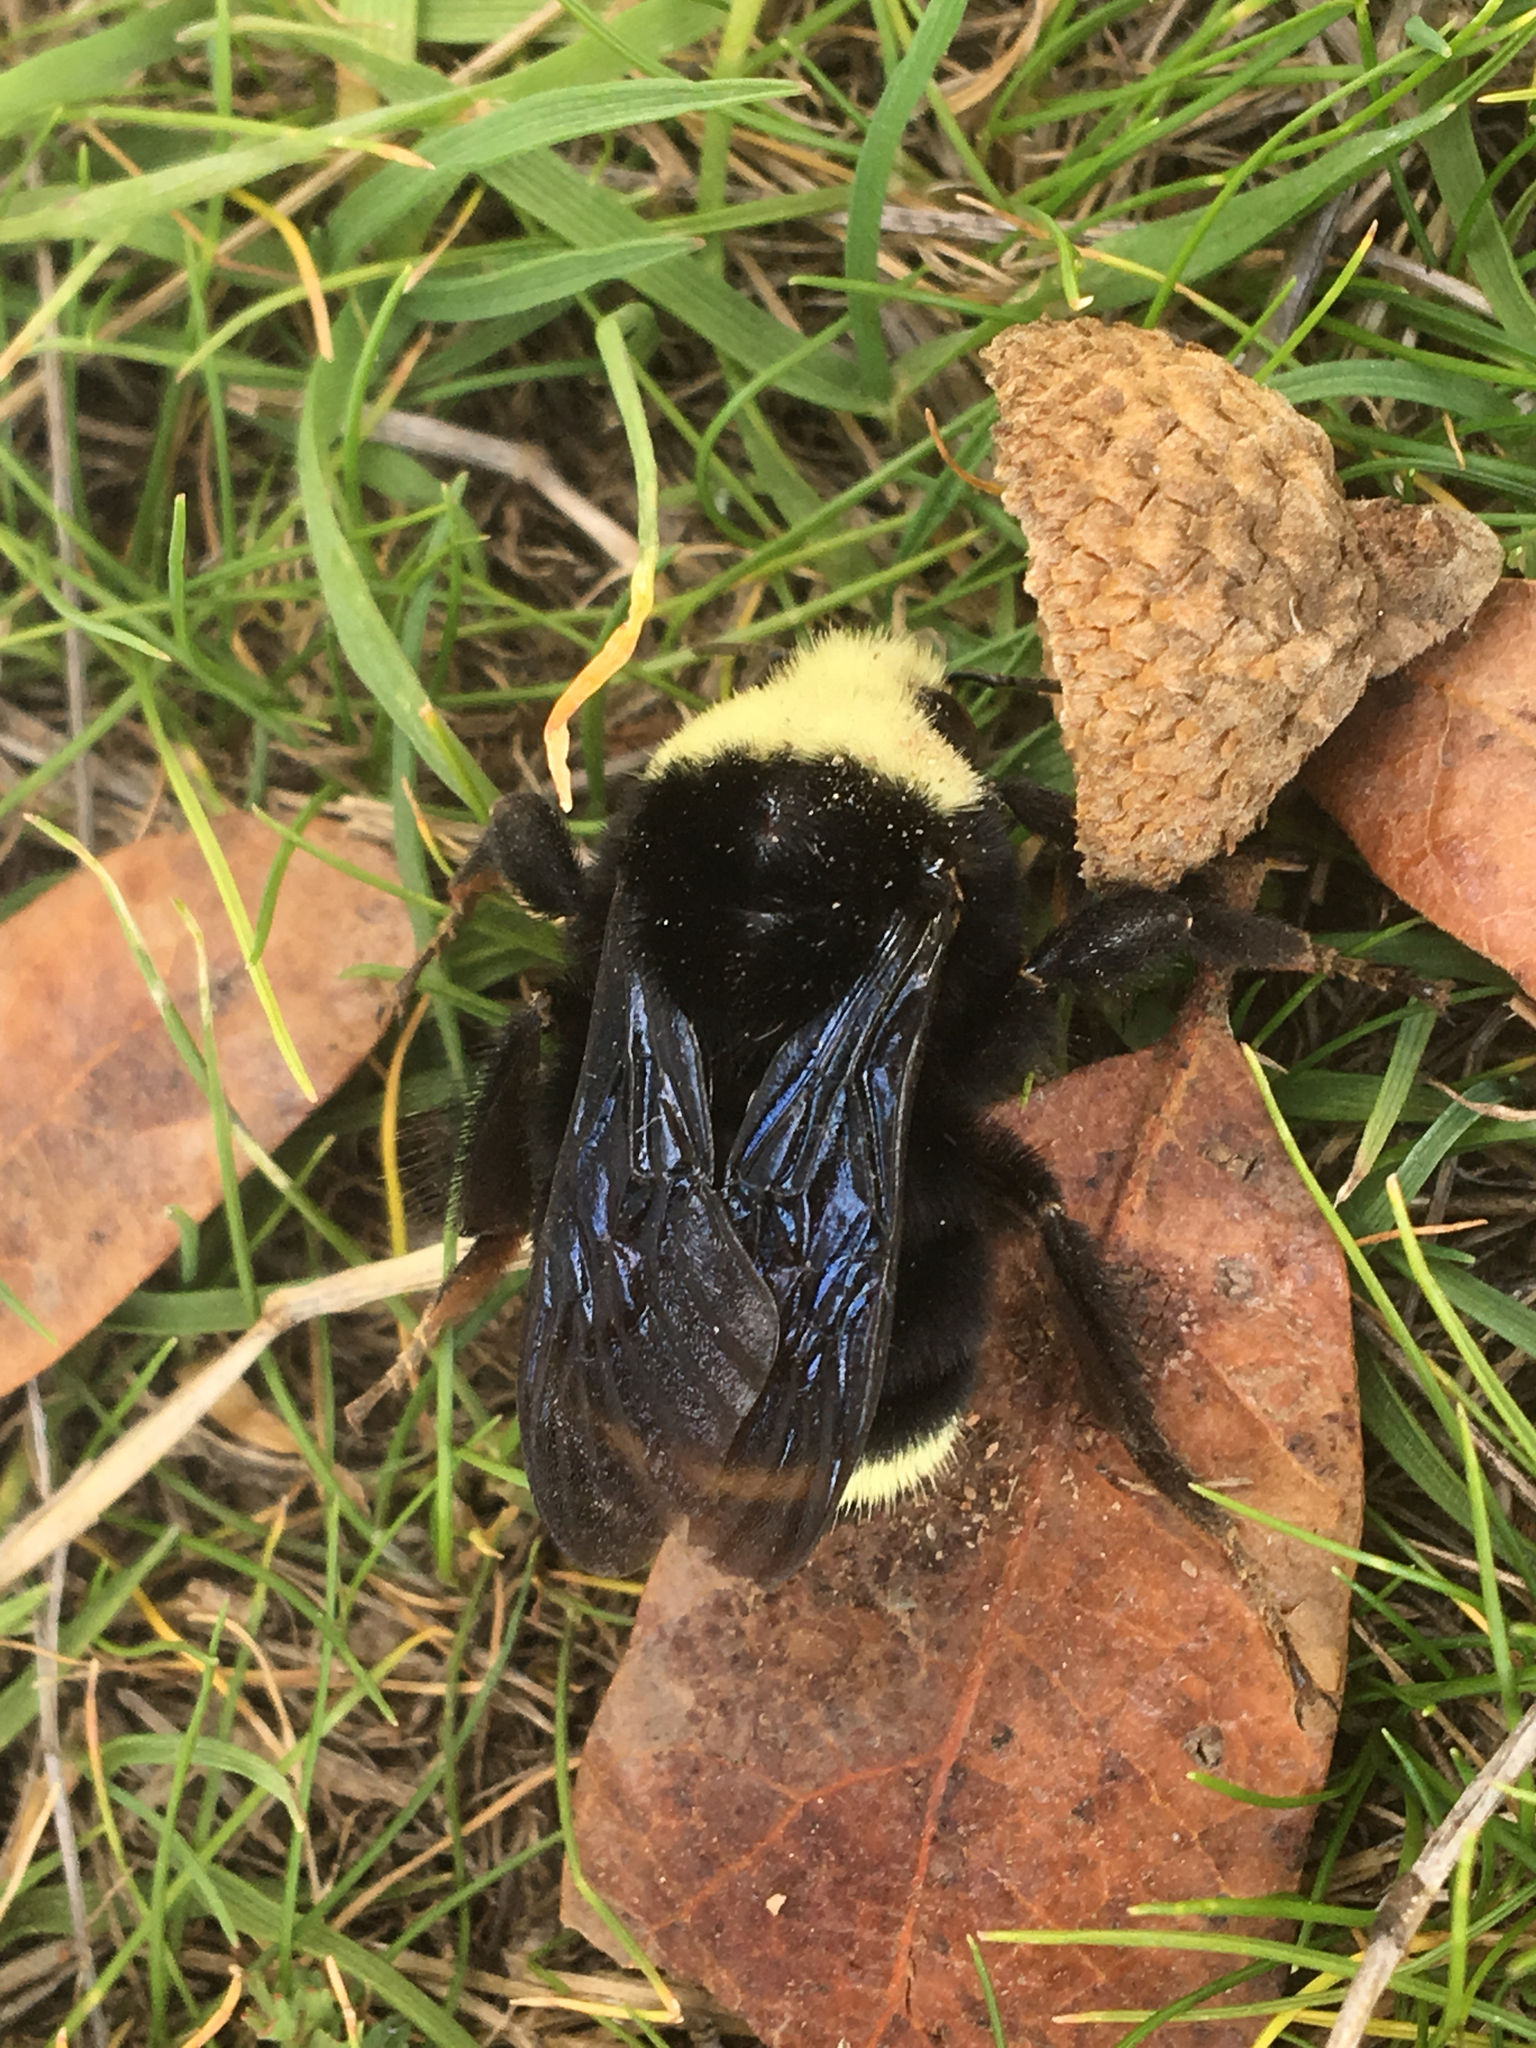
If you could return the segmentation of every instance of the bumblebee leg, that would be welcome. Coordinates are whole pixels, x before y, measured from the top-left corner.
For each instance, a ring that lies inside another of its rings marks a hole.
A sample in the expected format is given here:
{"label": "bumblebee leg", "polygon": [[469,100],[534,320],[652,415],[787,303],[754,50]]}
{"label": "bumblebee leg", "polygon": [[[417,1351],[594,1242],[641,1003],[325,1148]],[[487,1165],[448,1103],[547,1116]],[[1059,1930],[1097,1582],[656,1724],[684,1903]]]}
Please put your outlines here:
{"label": "bumblebee leg", "polygon": [[448,883],[449,908],[432,940],[397,983],[393,1000],[396,1017],[404,1012],[425,969],[438,959],[455,937],[481,894],[507,886],[539,915],[555,918],[573,917],[585,901],[586,883],[570,836],[559,815],[546,799],[528,791],[500,798],[482,836]]}
{"label": "bumblebee leg", "polygon": [[1448,987],[1320,945],[1309,934],[1279,918],[1153,890],[1131,889],[1088,899],[1030,956],[1025,979],[1038,987],[1105,987],[1148,971],[1184,954],[1216,969],[1335,974],[1402,996],[1414,996],[1443,1007]]}
{"label": "bumblebee leg", "polygon": [[914,1130],[887,1372],[866,1452],[849,1494],[855,1505],[897,1498],[941,1467],[972,1388],[987,1316],[990,1245],[998,1227],[1031,1228],[1039,1234],[1054,1274],[1090,1404],[1102,1423],[1121,1439],[1149,1481],[1196,1524],[1226,1543],[1227,1517],[1191,1491],[1192,1473],[1161,1431],[1148,1391],[1142,1361],[1125,1319],[1118,1291],[1087,1230],[1067,1213],[1059,1183],[1040,1155],[1004,1128],[989,1122],[977,1126],[966,1143],[933,1131]]}
{"label": "bumblebee leg", "polygon": [[1027,965],[1037,983],[1083,987],[1108,984],[1155,968],[1182,954],[1218,969],[1334,974],[1400,993],[1414,993],[1439,1002],[1443,985],[1327,947],[1285,919],[1211,900],[1195,892],[1187,896],[1149,889],[1129,888],[1087,898],[1038,949]]}
{"label": "bumblebee leg", "polygon": [[[446,1328],[479,1306],[519,1257],[534,1204],[534,1169],[529,1110],[540,1085],[540,1014],[528,1004],[512,1015],[471,1107],[457,1173],[458,1226],[477,1241],[442,1286],[392,1370],[347,1409],[347,1419],[355,1429],[384,1393],[414,1384],[424,1358]],[[533,793],[519,793],[499,800],[480,840],[449,883],[449,909],[433,941],[396,986],[397,1016],[409,1001],[423,970],[442,953],[481,894],[507,885],[538,914],[561,919],[575,915],[585,904],[587,884],[568,831],[550,803]]]}
{"label": "bumblebee leg", "polygon": [[1103,1423],[1119,1437],[1145,1475],[1190,1520],[1225,1543],[1229,1528],[1227,1516],[1191,1490],[1194,1474],[1164,1435],[1149,1394],[1143,1361],[1127,1325],[1119,1293],[1087,1229],[1068,1214],[1059,1182],[1039,1154],[999,1125],[987,1125],[982,1132],[977,1152],[998,1199],[1017,1223],[1030,1225],[1039,1233],[1066,1308],[1090,1403]]}
{"label": "bumblebee leg", "polygon": [[523,1236],[520,1231],[510,1235],[487,1235],[478,1239],[432,1299],[415,1332],[386,1372],[343,1410],[348,1427],[359,1430],[371,1411],[384,1396],[414,1388],[427,1357],[448,1328],[471,1313],[485,1301],[507,1272],[515,1267],[522,1250]]}
{"label": "bumblebee leg", "polygon": [[570,833],[549,800],[531,792],[520,792],[501,798],[494,808],[482,837],[455,874],[448,890],[452,904],[466,902],[485,889],[507,885],[537,914],[558,920],[577,914],[586,898],[585,880]]}
{"label": "bumblebee leg", "polygon": [[469,1110],[466,1126],[469,1136],[461,1155],[458,1179],[459,1230],[476,1238],[489,1233],[524,1235],[533,1206],[533,1173],[529,1127],[529,1107],[539,1076],[540,1016],[531,1004],[514,1011]]}
{"label": "bumblebee leg", "polygon": [[1008,778],[995,783],[998,794],[1017,820],[1027,831],[1069,851],[1074,847],[1076,831],[1075,809],[1071,798],[1025,778]]}
{"label": "bumblebee leg", "polygon": [[526,1005],[510,1019],[471,1111],[457,1175],[458,1229],[476,1241],[444,1282],[422,1316],[416,1330],[387,1372],[345,1409],[346,1421],[356,1430],[383,1395],[414,1387],[426,1358],[446,1330],[481,1306],[522,1255],[533,1203],[533,1172],[528,1123],[528,1102],[537,1084],[539,1065],[539,1018],[536,1009]]}
{"label": "bumblebee leg", "polygon": [[1452,985],[1424,979],[1407,971],[1321,945],[1302,929],[1274,917],[1213,903],[1191,902],[1190,947],[1203,963],[1219,968],[1273,970],[1338,976],[1402,997],[1409,996],[1430,1002],[1443,1011]]}
{"label": "bumblebee leg", "polygon": [[1228,1513],[1194,1491],[1195,1475],[1162,1430],[1148,1388],[1143,1360],[1129,1330],[1116,1286],[1086,1228],[1067,1213],[1059,1184],[1039,1154],[1000,1126],[987,1126],[981,1149],[995,1187],[1020,1221],[1030,1221],[1039,1232],[1070,1317],[1075,1348],[1091,1403],[1131,1454],[1145,1476],[1188,1520],[1218,1543],[1246,1595],[1265,1623],[1284,1661],[1293,1688],[1298,1722],[1307,1703],[1324,1696],[1305,1666],[1266,1585]]}
{"label": "bumblebee leg", "polygon": [[[541,1015],[537,1006],[528,1003],[513,1012],[469,1109],[457,1177],[459,1230],[477,1240],[475,1250],[458,1266],[428,1313],[433,1333],[468,1313],[497,1283],[526,1235],[534,1203],[535,1173],[531,1108],[539,1093]],[[586,884],[570,835],[552,805],[533,793],[519,793],[499,800],[483,835],[450,884],[451,917],[461,918],[476,896],[500,885],[510,886],[533,911],[552,918],[574,916],[584,903]]]}
{"label": "bumblebee leg", "polygon": [[1028,962],[1025,977],[1038,986],[1088,988],[1112,985],[1197,949],[1192,937],[1195,915],[1189,903],[1177,896],[1148,889],[1130,889],[1110,895],[1088,897],[1037,949]]}

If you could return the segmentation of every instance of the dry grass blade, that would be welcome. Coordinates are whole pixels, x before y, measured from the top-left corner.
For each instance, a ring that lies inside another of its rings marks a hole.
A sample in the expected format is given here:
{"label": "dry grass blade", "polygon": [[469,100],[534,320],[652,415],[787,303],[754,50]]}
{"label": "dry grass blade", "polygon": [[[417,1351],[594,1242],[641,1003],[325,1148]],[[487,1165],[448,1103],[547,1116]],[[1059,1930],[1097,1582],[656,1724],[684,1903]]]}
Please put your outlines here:
{"label": "dry grass blade", "polygon": [[1326,2048],[1359,2048],[1378,2002],[1465,1849],[1508,1795],[1512,1782],[1519,1780],[1536,1761],[1536,1709],[1534,1705],[1468,1786],[1426,1843],[1411,1869],[1392,1885],[1376,1911],[1369,1943],[1358,1961],[1351,1986],[1328,2037]]}
{"label": "dry grass blade", "polygon": [[[0,1540],[0,1587],[4,1587],[93,1526],[107,1510],[164,1458],[239,1380],[272,1341],[286,1331],[321,1316],[363,1308],[399,1295],[435,1288],[442,1277],[442,1247],[435,1247],[271,1293],[260,1319],[235,1343],[177,1388],[150,1415],[127,1431],[99,1458],[76,1470],[65,1484]],[[461,1255],[472,1247],[467,1239],[460,1244]]]}

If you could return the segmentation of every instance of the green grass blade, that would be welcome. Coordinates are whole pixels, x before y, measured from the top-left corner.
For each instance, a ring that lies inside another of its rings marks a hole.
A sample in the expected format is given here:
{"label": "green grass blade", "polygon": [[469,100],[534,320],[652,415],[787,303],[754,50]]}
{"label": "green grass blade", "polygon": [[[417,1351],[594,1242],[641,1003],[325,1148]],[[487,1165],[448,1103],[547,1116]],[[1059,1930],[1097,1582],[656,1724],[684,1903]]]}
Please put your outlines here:
{"label": "green grass blade", "polygon": [[169,742],[152,685],[144,683],[140,700],[144,720],[156,745],[178,803],[203,856],[238,945],[248,975],[281,1057],[303,1095],[313,1103],[317,1098],[277,1000],[267,969],[256,954],[254,928],[226,857],[178,750]]}
{"label": "green grass blade", "polygon": [[[199,1734],[185,1751],[185,1768],[192,1771],[224,1773],[245,1778],[286,1809],[294,1825],[302,1830],[304,1821],[287,1777],[275,1764],[238,1744]],[[159,1770],[178,1763],[184,1739],[163,1732],[121,1734],[103,1744],[103,1762],[110,1771],[137,1769]]]}
{"label": "green grass blade", "polygon": [[1350,1170],[1336,1200],[1343,1203],[1370,1171],[1399,1122],[1420,1067],[1438,1015],[1429,1003],[1414,1003],[1400,1025],[1388,1066],[1371,1109]]}
{"label": "green grass blade", "polygon": [[1483,168],[1473,133],[1469,108],[1456,107],[1450,119],[1425,136],[1423,145],[1441,197],[1462,235],[1469,267],[1511,340],[1528,353],[1536,350],[1536,309],[1491,200],[1481,205],[1468,230],[1463,225],[1483,183]]}
{"label": "green grass blade", "polygon": [[547,90],[435,135],[416,145],[437,168],[482,173],[499,163],[576,138],[691,113],[699,114],[782,99],[795,89],[782,83],[750,80],[689,80],[679,76],[668,80],[628,79]]}
{"label": "green grass blade", "polygon": [[312,549],[332,622],[347,658],[372,695],[427,765],[483,821],[497,797],[495,787],[440,720],[381,613],[336,518],[321,440],[321,415],[326,405],[325,366],[318,365],[309,382],[299,439],[300,488]]}
{"label": "green grass blade", "polygon": [[[928,0],[908,49],[889,78],[865,133],[850,198],[845,264],[849,280],[876,282],[883,208],[904,132],[965,15],[965,0]],[[867,405],[881,405],[890,398],[891,375],[877,302],[855,297],[850,308],[863,397]]]}
{"label": "green grass blade", "polygon": [[[675,257],[644,272],[638,286],[648,297],[701,336],[718,354],[748,365],[780,361],[786,354],[786,329],[710,272],[702,256]],[[635,215],[617,196],[583,179],[571,166],[552,156],[517,160],[488,173],[486,182],[574,246],[612,243],[634,235]],[[782,372],[781,390],[832,410],[861,409],[865,398],[854,366],[829,349],[793,363]]]}
{"label": "green grass blade", "polygon": [[175,54],[179,32],[200,13],[199,0],[166,0],[164,5],[136,9],[114,26],[64,42],[56,48],[8,66],[0,76],[0,137],[35,126],[50,108],[64,109],[126,87],[146,68],[160,63]]}
{"label": "green grass blade", "polygon": [[380,107],[311,128],[265,123],[269,140],[235,142],[162,169],[85,188],[46,186],[13,194],[0,217],[0,245],[116,237],[129,240],[143,224],[241,186],[251,186],[272,174],[370,141],[397,129],[410,130],[472,104],[473,94],[448,90],[413,105]]}
{"label": "green grass blade", "polygon": [[1178,274],[1187,281],[1208,277],[1313,212],[1337,192],[1377,170],[1448,119],[1453,109],[1437,105],[1395,124],[1353,136],[1304,165],[1239,194],[1223,206],[1210,208],[1196,241],[1187,215],[1130,229],[1079,246],[1082,279],[1100,309],[1139,304],[1153,294],[1145,278],[1122,275],[1109,276],[1093,261],[1095,254],[1139,265],[1161,278],[1172,271],[1183,250],[1189,248]]}
{"label": "green grass blade", "polygon": [[448,322],[505,316],[547,305],[602,283],[631,276],[684,253],[691,245],[677,237],[647,238],[550,254],[514,256],[466,275],[431,275],[409,295],[410,310],[422,319]]}

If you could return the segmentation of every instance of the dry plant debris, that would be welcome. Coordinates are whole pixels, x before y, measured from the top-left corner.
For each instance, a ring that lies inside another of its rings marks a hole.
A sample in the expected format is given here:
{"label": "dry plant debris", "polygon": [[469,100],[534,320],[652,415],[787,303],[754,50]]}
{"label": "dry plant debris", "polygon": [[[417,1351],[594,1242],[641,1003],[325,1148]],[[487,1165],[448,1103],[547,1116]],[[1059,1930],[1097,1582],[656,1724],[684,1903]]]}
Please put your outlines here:
{"label": "dry plant debris", "polygon": [[[8,1196],[0,1222],[0,1277],[52,1332],[52,1343],[0,1306],[0,1393],[24,1383],[89,1331],[178,1247],[172,1204],[201,1221],[223,1196],[213,1123],[207,1100],[175,1050],[99,880],[81,870],[0,926],[0,1161]],[[176,906],[189,909],[206,941],[221,1076],[232,1110],[259,1145],[270,1150],[312,1110],[275,1046],[203,856],[191,834],[159,834],[112,851],[103,863],[126,899],[174,1002],[198,1040],[198,970],[194,942]],[[312,1084],[322,1098],[337,1088],[373,1045],[388,1006],[387,989],[350,971],[368,964],[406,965],[415,950],[409,918],[397,899],[302,852],[293,855],[262,958]],[[248,814],[230,813],[214,828],[253,920],[281,841],[268,824]],[[347,833],[317,820],[306,834],[311,844],[344,855],[352,850]],[[389,856],[370,846],[366,862],[380,869]]]}
{"label": "dry plant debris", "polygon": [[[699,1979],[768,2041],[812,2048],[942,2039],[952,2048],[983,2048],[992,2037],[966,1937],[977,1929],[1118,1927],[1135,1901],[1287,1889],[1297,1880],[1313,1810],[1257,1808],[1189,1780],[1201,1768],[1265,1793],[1300,1796],[1324,1782],[1332,1738],[1332,1713],[1314,1701],[1303,1729],[1278,1647],[1220,1551],[1143,1482],[1123,1449],[1080,1414],[1072,1355],[1039,1259],[1027,1239],[1012,1253],[963,1458],[933,1496],[832,1533],[798,1577],[768,1596],[722,1575],[673,1538],[653,1570],[632,1644],[586,1742],[575,1822],[585,1873],[665,1970]],[[1076,1073],[1037,1092],[1017,1123],[1064,1181],[1069,1201],[1137,1279],[1132,1307],[1159,1370],[1159,1412],[1194,1469],[1265,1510],[1348,1543],[1359,1532],[1361,1474],[1347,1289],[1336,1244],[1287,1163],[1223,1019],[1194,1010],[1173,1042]],[[1162,2004],[1207,1980],[1210,1958],[1161,1951],[997,1946],[986,1951],[1010,2042],[1057,2039],[1052,2017],[1076,2009]],[[1342,1676],[1349,1593],[1328,1557],[1286,1538],[1254,1535],[1248,1550],[1318,1682],[1331,1692]],[[1208,2048],[1252,2038],[1248,2022],[1201,2031]]]}
{"label": "dry plant debris", "polygon": [[1464,1790],[1425,1843],[1413,1865],[1392,1883],[1374,1915],[1369,1941],[1359,1957],[1354,1977],[1324,2048],[1356,2048],[1370,2030],[1378,2002],[1387,1991],[1392,1974],[1407,1955],[1418,1931],[1448,1884],[1457,1865],[1500,1806],[1516,1797],[1515,1788],[1536,1759],[1536,1707],[1531,1708]]}
{"label": "dry plant debris", "polygon": [[1345,500],[1325,433],[1211,351],[1138,327],[1083,320],[1010,328],[982,352],[1000,407],[994,452],[1005,504],[1026,530],[1030,556],[1025,586],[1037,601],[1047,672],[1061,684],[1061,733],[1077,770],[1079,842],[1089,883],[1162,886],[1238,843],[1262,818],[1272,798],[1352,708],[1370,676],[1386,673],[1464,623],[1500,577],[1503,551],[1491,530],[1459,508]]}
{"label": "dry plant debris", "polygon": [[1350,835],[1381,879],[1428,918],[1513,974],[1528,992],[1536,995],[1536,918],[1531,887],[1536,868],[1536,587],[1513,578],[1501,584],[1467,632],[1422,655],[1406,671],[1376,685],[1305,770],[1305,784]]}

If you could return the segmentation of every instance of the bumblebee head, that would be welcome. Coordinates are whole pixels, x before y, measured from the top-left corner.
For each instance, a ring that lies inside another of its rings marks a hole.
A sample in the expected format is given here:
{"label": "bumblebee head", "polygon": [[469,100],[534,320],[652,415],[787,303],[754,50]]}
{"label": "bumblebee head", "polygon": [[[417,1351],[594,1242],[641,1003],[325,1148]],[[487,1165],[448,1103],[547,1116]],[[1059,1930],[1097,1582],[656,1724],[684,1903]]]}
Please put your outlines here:
{"label": "bumblebee head", "polygon": [[823,636],[776,667],[760,687],[739,694],[701,714],[657,749],[647,773],[653,780],[680,766],[697,767],[722,757],[852,760],[911,790],[940,813],[953,813],[981,802],[983,786],[966,744],[967,717],[944,684],[943,660],[936,648],[913,636],[875,631],[837,631]]}

